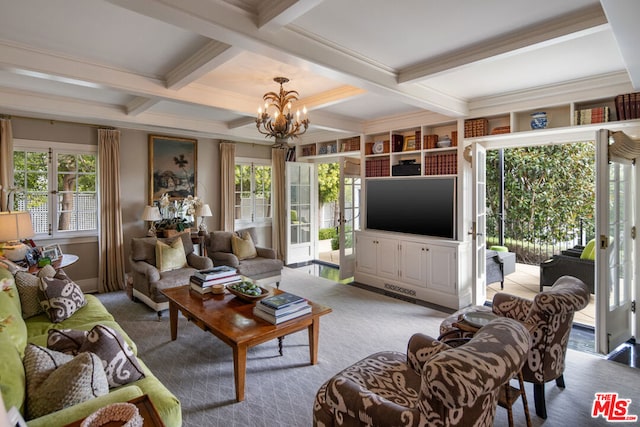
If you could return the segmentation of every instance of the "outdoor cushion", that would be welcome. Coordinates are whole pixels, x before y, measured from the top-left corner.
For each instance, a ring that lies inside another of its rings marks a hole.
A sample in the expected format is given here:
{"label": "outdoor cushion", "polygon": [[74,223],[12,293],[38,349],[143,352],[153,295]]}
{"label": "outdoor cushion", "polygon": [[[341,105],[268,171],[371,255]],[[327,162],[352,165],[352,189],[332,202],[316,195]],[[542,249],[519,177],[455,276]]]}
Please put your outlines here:
{"label": "outdoor cushion", "polygon": [[595,239],[591,239],[587,244],[583,250],[581,255],[580,256],[581,259],[591,260],[595,260]]}

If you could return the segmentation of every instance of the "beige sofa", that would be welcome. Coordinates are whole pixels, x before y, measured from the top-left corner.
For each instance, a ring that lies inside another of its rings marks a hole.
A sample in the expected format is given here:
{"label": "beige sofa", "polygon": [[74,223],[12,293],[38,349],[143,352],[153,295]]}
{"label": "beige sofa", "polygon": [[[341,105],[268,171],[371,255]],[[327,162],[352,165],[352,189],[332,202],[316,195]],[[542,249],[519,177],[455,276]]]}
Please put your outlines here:
{"label": "beige sofa", "polygon": [[[170,238],[158,238],[154,237],[132,238],[131,243],[131,251],[129,259],[133,281],[132,297],[140,300],[156,311],[161,318],[161,312],[168,309],[168,302],[160,290],[177,286],[189,284],[189,280],[196,270],[209,269],[213,267],[213,262],[209,257],[196,255],[189,233],[183,233]],[[156,258],[156,242],[160,241],[170,245],[181,238],[188,266],[167,271],[162,271],[158,268],[159,264]]]}

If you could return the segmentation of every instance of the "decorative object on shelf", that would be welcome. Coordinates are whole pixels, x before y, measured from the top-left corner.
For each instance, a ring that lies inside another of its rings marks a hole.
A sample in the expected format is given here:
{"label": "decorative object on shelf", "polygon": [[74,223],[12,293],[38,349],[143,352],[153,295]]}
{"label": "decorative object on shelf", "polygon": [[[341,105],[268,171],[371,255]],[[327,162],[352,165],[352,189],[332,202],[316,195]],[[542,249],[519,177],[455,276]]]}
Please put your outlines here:
{"label": "decorative object on shelf", "polygon": [[150,221],[150,227],[146,235],[156,237],[156,231],[155,222],[162,220],[162,217],[159,210],[157,206],[145,206],[142,216],[142,221]]}
{"label": "decorative object on shelf", "polygon": [[4,256],[11,261],[20,261],[24,260],[26,255],[29,250],[28,246],[21,242],[21,240],[30,238],[34,236],[34,232],[29,212],[19,211],[10,211],[8,212],[0,212],[0,242],[5,242],[2,248]]}
{"label": "decorative object on shelf", "polygon": [[444,137],[439,138],[437,144],[436,143],[437,148],[446,148],[451,147],[452,143],[452,142],[449,136],[447,135],[442,136]]}
{"label": "decorative object on shelf", "polygon": [[149,135],[149,166],[150,180],[149,205],[153,205],[155,201],[165,194],[172,200],[185,198],[189,196],[195,197],[197,177],[196,171],[197,159],[197,140],[165,136]]}
{"label": "decorative object on shelf", "polygon": [[327,154],[327,146],[320,146],[319,149],[319,153],[320,155]]}
{"label": "decorative object on shelf", "polygon": [[542,129],[546,128],[548,124],[548,120],[546,112],[536,112],[531,114],[531,120],[530,124],[532,129]]}
{"label": "decorative object on shelf", "polygon": [[372,147],[372,152],[375,154],[382,154],[384,151],[384,145],[383,141],[375,141]]}
{"label": "decorative object on shelf", "polygon": [[139,412],[138,408],[134,404],[125,402],[120,403],[113,403],[102,408],[90,415],[81,423],[80,427],[94,427],[103,426],[113,422],[124,427],[143,427],[143,419]]}
{"label": "decorative object on shelf", "polygon": [[[298,91],[285,91],[282,85],[290,80],[284,77],[275,77],[274,81],[280,84],[280,89],[279,93],[269,92],[263,96],[264,103],[264,110],[260,106],[256,122],[257,128],[260,133],[275,139],[274,147],[289,148],[288,140],[305,133],[309,124],[306,107],[304,107],[302,112],[304,116],[301,120],[299,109],[296,113],[295,117],[291,114],[292,102],[298,100]],[[275,108],[272,118],[268,113],[271,107]]]}
{"label": "decorative object on shelf", "polygon": [[415,136],[408,136],[404,138],[403,151],[413,151],[418,149],[419,148],[416,144],[416,140]]}
{"label": "decorative object on shelf", "polygon": [[195,216],[200,217],[201,221],[199,227],[198,226],[199,231],[198,235],[205,235],[207,232],[207,226],[205,222],[205,217],[209,217],[213,216],[210,208],[208,204],[203,204],[195,209]]}

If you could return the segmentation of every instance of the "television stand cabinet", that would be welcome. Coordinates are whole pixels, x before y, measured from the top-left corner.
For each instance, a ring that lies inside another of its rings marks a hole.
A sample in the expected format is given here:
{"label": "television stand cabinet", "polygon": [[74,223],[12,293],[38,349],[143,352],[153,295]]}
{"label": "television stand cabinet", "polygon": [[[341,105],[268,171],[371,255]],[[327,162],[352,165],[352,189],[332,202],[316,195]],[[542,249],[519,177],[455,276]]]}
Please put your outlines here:
{"label": "television stand cabinet", "polygon": [[471,243],[409,234],[366,230],[356,232],[356,269],[354,278],[356,282],[381,289],[386,293],[403,299],[418,300],[456,310],[471,304],[472,300],[471,277]]}

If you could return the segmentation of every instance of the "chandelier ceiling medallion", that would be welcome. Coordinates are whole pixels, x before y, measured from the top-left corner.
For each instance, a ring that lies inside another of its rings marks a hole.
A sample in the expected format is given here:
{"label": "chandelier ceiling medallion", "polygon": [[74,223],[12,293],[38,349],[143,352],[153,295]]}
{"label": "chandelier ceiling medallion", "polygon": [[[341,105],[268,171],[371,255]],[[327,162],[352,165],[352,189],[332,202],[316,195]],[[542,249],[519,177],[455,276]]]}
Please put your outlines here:
{"label": "chandelier ceiling medallion", "polygon": [[[263,97],[264,103],[264,110],[262,107],[258,108],[258,116],[256,120],[256,124],[259,132],[269,137],[275,138],[275,142],[274,147],[288,148],[288,139],[296,137],[305,133],[309,124],[306,107],[305,106],[302,111],[303,116],[302,120],[300,110],[297,110],[295,116],[291,113],[292,101],[298,101],[298,91],[285,91],[282,85],[290,80],[284,77],[275,77],[274,81],[280,84],[280,89],[279,93],[271,92],[266,93]],[[273,110],[273,117],[269,113],[269,109]]]}

